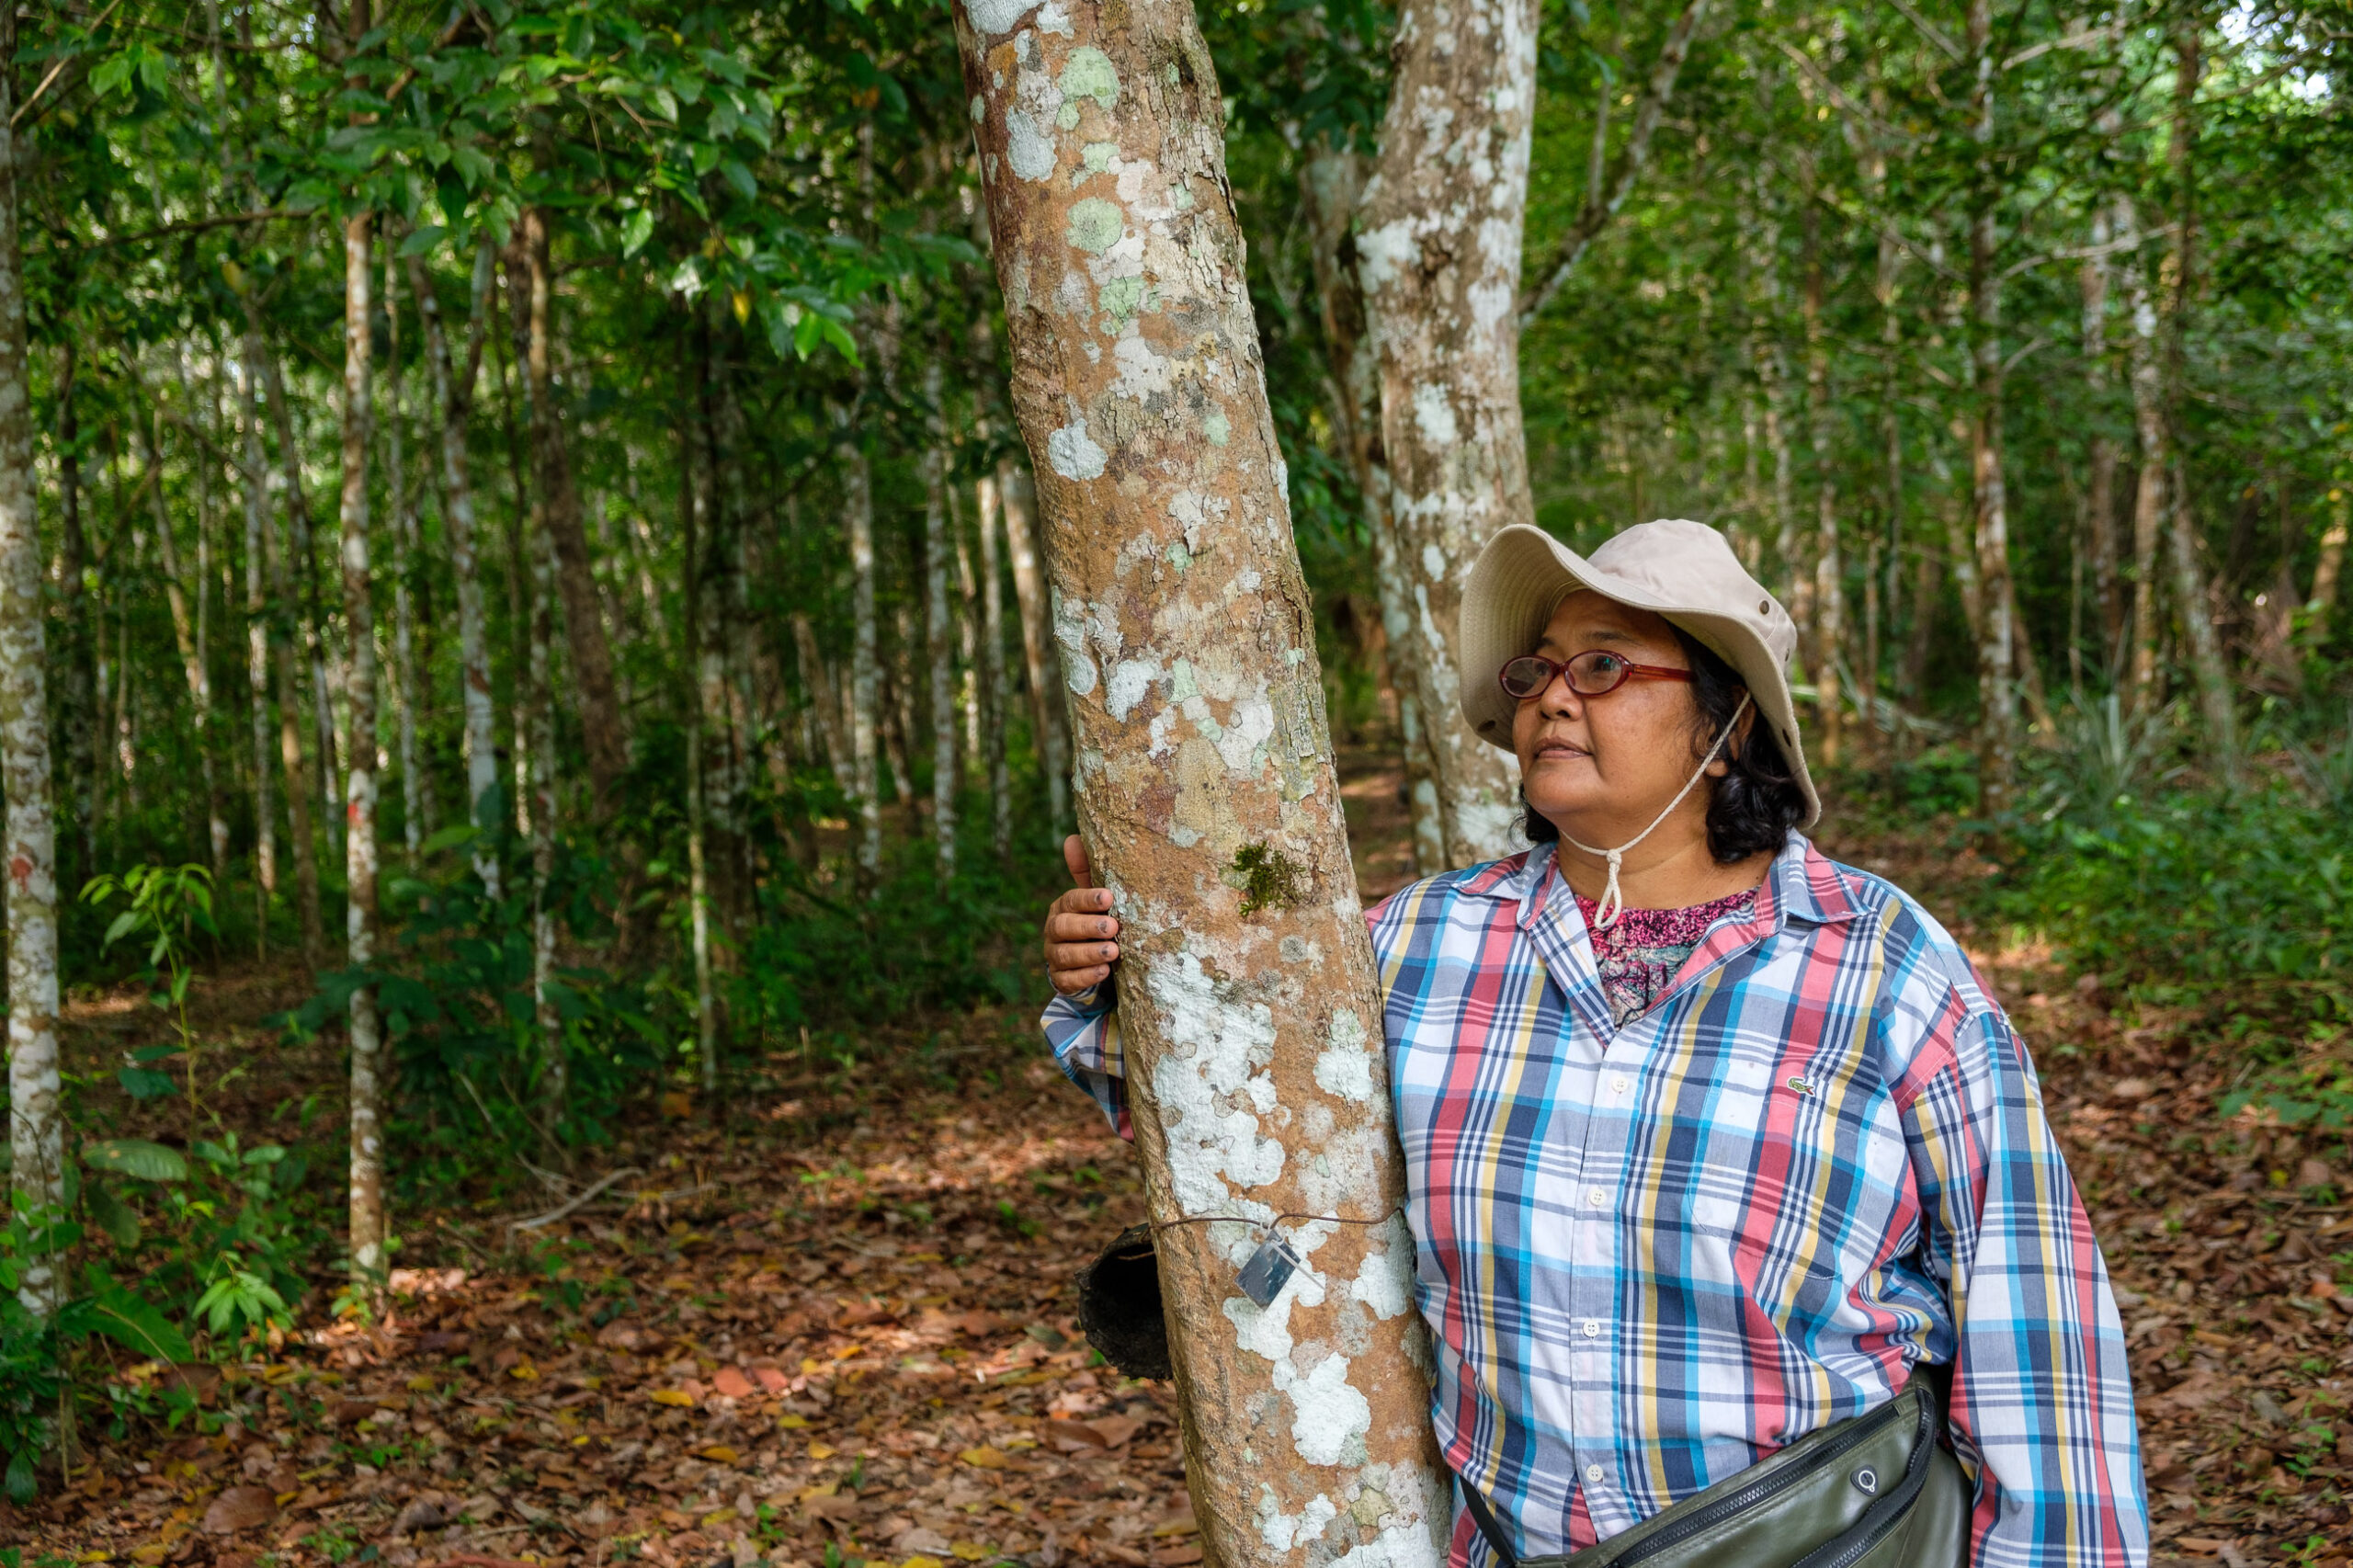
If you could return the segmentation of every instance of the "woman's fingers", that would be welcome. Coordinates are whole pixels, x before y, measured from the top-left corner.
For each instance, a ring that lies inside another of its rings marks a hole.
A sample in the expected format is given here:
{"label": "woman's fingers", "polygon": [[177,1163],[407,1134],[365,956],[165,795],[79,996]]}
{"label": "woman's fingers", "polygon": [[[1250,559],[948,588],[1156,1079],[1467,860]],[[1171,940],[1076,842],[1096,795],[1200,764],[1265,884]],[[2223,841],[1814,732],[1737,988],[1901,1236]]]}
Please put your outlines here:
{"label": "woman's fingers", "polygon": [[1044,953],[1050,978],[1057,991],[1069,994],[1082,993],[1104,982],[1119,956],[1120,922],[1108,914],[1112,897],[1108,890],[1087,886],[1088,865],[1083,844],[1074,835],[1064,842],[1066,862],[1079,885],[1059,896],[1051,907],[1042,930]]}
{"label": "woman's fingers", "polygon": [[1110,971],[1108,965],[1078,971],[1056,971],[1051,973],[1051,978],[1055,989],[1064,994],[1078,994],[1098,986],[1108,978]]}
{"label": "woman's fingers", "polygon": [[1063,847],[1065,863],[1075,886],[1080,889],[1088,889],[1093,886],[1090,861],[1083,840],[1077,834],[1066,835]]}

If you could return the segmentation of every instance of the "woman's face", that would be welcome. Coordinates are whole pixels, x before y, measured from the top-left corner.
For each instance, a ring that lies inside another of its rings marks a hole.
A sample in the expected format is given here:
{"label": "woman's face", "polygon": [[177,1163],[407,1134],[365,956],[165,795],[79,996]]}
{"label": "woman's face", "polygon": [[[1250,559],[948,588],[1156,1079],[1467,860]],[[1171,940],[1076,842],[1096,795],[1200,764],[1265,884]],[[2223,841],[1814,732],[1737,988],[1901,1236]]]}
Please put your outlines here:
{"label": "woman's face", "polygon": [[[1577,695],[1562,674],[1539,694],[1518,703],[1513,735],[1529,805],[1572,837],[1604,847],[1643,831],[1688,781],[1696,763],[1694,737],[1699,720],[1692,686],[1688,682],[1636,676],[1598,698]],[[1636,664],[1688,670],[1690,662],[1664,618],[1614,602],[1591,590],[1578,590],[1562,601],[1534,652],[1559,663],[1588,650],[1602,650]],[[1706,792],[1697,790],[1686,802],[1704,832]],[[1720,758],[1709,769],[1720,777],[1726,767]]]}

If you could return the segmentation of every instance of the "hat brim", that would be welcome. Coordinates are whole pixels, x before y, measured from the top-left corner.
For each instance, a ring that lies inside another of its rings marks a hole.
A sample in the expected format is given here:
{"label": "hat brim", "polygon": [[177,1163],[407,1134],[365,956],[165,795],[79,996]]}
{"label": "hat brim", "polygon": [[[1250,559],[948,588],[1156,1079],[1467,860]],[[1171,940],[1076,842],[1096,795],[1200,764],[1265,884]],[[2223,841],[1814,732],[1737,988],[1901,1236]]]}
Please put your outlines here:
{"label": "hat brim", "polygon": [[1461,708],[1473,734],[1506,751],[1513,750],[1512,730],[1517,703],[1502,690],[1496,676],[1505,663],[1534,649],[1561,602],[1570,592],[1587,588],[1623,605],[1658,614],[1727,662],[1738,673],[1789,763],[1808,804],[1803,828],[1811,828],[1821,817],[1820,799],[1807,766],[1786,670],[1753,621],[1685,601],[1601,569],[1532,525],[1514,524],[1491,537],[1469,575],[1461,608]]}

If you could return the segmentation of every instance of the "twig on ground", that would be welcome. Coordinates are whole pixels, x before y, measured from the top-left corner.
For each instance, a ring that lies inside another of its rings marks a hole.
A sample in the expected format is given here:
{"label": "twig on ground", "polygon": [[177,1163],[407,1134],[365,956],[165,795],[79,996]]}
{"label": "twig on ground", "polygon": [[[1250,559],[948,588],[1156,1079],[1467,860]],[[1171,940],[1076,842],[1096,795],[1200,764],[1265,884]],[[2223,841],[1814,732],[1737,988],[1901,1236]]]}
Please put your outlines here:
{"label": "twig on ground", "polygon": [[508,1229],[517,1231],[536,1229],[567,1217],[586,1204],[604,1189],[625,1176],[644,1174],[641,1167],[621,1167],[606,1175],[556,1209],[537,1216],[509,1222]]}

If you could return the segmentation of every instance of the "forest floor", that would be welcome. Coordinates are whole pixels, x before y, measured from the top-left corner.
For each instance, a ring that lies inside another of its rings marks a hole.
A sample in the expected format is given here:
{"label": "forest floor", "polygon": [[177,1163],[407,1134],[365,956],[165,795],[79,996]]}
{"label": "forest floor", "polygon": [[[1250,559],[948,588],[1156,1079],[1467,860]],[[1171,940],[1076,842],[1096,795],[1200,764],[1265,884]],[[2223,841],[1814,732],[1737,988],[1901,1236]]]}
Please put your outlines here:
{"label": "forest floor", "polygon": [[[0,1505],[0,1543],[26,1547],[25,1563],[467,1565],[574,1562],[950,1568],[970,1563],[1182,1568],[1200,1561],[1167,1386],[1126,1382],[1094,1359],[1073,1322],[1072,1278],[1105,1240],[1142,1211],[1136,1164],[1083,1097],[1062,1084],[1022,1007],[938,1018],[870,1044],[861,1077],[738,1106],[723,1128],[689,1115],[626,1126],[598,1168],[640,1170],[570,1217],[514,1240],[528,1206],[408,1214],[395,1308],[374,1326],[312,1319],[267,1358],[183,1373],[210,1408],[205,1428],[97,1445],[92,1462],[24,1514]],[[2330,1256],[2353,1250],[2353,1209],[2308,1196],[2343,1179],[2286,1142],[2218,1141],[2215,1101],[2234,1073],[2227,1018],[2133,1007],[2052,966],[2050,954],[1953,921],[2036,1050],[2049,1108],[2106,1246],[2131,1343],[2160,1562],[2347,1562],[2347,1477],[2353,1468],[2353,1301],[2338,1294]],[[254,1132],[329,1112],[338,1094],[333,1048],[287,1049],[260,1020],[301,997],[292,978],[256,971],[201,985],[198,1024],[243,1071],[214,1104]],[[1985,866],[1937,833],[1826,843],[1949,913]],[[1368,900],[1403,882],[1404,816],[1392,773],[1353,767],[1347,789]],[[85,1067],[104,1067],[156,1025],[130,988],[74,1004],[68,1049]]]}

